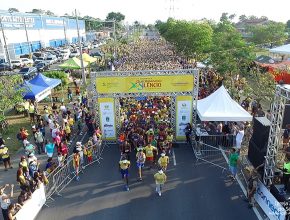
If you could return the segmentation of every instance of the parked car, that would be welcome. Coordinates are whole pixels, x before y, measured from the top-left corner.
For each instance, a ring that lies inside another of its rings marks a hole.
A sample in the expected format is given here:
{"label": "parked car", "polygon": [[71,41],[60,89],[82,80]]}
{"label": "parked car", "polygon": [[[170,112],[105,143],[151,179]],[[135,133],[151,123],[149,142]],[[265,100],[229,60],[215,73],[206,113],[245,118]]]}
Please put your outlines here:
{"label": "parked car", "polygon": [[49,69],[48,65],[45,64],[47,63],[41,62],[39,63],[34,67],[38,70],[37,71],[41,72]]}
{"label": "parked car", "polygon": [[80,52],[77,50],[75,50],[71,52],[69,56],[71,58],[75,57],[80,56]]}
{"label": "parked car", "polygon": [[70,51],[69,49],[62,49],[64,50],[60,50],[60,56],[62,60],[66,60],[69,59]]}
{"label": "parked car", "polygon": [[33,67],[26,67],[22,68],[19,72],[19,74],[21,74],[25,80],[31,79],[32,78],[36,75],[37,71],[37,68]]}
{"label": "parked car", "polygon": [[21,68],[25,65],[24,64],[20,59],[18,60],[11,60],[11,64],[13,68]]}
{"label": "parked car", "polygon": [[21,58],[21,61],[26,65],[33,65],[33,63],[34,63],[32,59],[26,58]]}
{"label": "parked car", "polygon": [[13,68],[13,66],[8,64],[9,63],[1,63],[0,66],[0,71],[11,71]]}

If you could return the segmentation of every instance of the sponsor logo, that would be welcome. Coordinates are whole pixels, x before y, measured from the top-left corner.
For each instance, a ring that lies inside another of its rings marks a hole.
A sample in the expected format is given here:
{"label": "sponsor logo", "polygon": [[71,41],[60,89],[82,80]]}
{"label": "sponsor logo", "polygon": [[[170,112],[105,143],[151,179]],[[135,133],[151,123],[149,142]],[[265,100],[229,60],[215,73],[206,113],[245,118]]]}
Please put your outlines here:
{"label": "sponsor logo", "polygon": [[104,127],[113,127],[113,125],[111,124],[104,124]]}
{"label": "sponsor logo", "polygon": [[257,193],[263,201],[268,207],[271,210],[271,214],[275,215],[278,218],[276,219],[281,219],[281,210],[278,209],[275,204],[273,204],[271,200],[262,192],[260,187],[257,188]]}
{"label": "sponsor logo", "polygon": [[131,82],[131,88],[130,86],[129,91],[133,90],[137,90],[140,91],[145,89],[156,88],[161,88],[162,86],[161,80],[154,80],[146,79],[142,81],[138,80],[135,81],[137,82]]}

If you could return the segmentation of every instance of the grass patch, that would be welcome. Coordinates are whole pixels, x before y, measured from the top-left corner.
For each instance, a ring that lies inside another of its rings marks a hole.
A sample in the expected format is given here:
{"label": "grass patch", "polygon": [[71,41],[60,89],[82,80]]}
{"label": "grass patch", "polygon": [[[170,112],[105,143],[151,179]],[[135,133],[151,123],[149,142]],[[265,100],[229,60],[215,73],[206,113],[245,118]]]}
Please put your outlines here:
{"label": "grass patch", "polygon": [[31,127],[29,117],[25,117],[24,114],[17,114],[15,110],[14,109],[6,113],[6,118],[9,124],[7,131],[2,135],[5,140],[6,146],[9,148],[10,154],[15,154],[21,147],[22,149],[22,144],[16,137],[17,133],[18,133],[20,128],[24,127],[25,128],[29,131],[31,130]]}

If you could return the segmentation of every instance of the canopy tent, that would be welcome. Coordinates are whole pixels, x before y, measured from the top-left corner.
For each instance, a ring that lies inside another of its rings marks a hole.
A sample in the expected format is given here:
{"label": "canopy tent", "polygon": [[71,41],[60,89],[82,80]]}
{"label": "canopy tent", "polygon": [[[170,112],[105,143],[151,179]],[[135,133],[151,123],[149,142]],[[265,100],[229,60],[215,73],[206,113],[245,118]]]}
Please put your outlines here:
{"label": "canopy tent", "polygon": [[61,80],[59,79],[49,78],[40,73],[38,75],[29,81],[29,83],[33,84],[34,85],[41,86],[47,88],[53,89],[54,88],[60,84],[61,84]]}
{"label": "canopy tent", "polygon": [[[60,68],[67,69],[81,69],[81,63],[80,59],[79,59],[75,57],[68,59],[67,61],[60,65],[59,66]],[[85,61],[83,61],[84,68],[85,67],[89,64]]]}
{"label": "canopy tent", "polygon": [[274,48],[270,49],[269,52],[279,54],[286,55],[290,55],[290,44],[288,44],[286,45],[281,46]]}
{"label": "canopy tent", "polygon": [[232,99],[226,90],[224,86],[221,86],[220,88],[213,93],[207,97],[203,99],[197,101],[197,111],[198,115],[202,122],[203,121],[250,121],[252,120],[252,116],[236,102]]}
{"label": "canopy tent", "polygon": [[82,56],[83,60],[88,63],[92,63],[97,61],[97,58],[92,57],[86,53],[83,53]]}
{"label": "canopy tent", "polygon": [[22,85],[23,90],[24,88],[23,99],[27,99],[34,100],[37,102],[41,101],[42,100],[47,97],[47,96],[51,94],[51,88],[37,85],[29,83],[28,81],[25,81],[23,87]]}

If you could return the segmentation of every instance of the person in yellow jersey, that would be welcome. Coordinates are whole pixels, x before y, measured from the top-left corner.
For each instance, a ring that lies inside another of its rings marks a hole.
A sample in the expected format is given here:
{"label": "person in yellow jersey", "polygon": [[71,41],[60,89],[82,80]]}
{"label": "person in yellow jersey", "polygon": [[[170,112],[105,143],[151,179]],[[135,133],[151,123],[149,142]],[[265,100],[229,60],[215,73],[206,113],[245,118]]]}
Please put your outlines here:
{"label": "person in yellow jersey", "polygon": [[156,151],[156,156],[158,153],[157,148],[153,146],[149,143],[148,144],[145,148],[144,147],[146,157],[146,161],[148,164],[149,165],[149,169],[151,169],[154,161],[154,151]]}
{"label": "person in yellow jersey", "polygon": [[1,145],[0,148],[0,155],[2,158],[3,164],[4,162],[5,171],[8,171],[8,165],[12,170],[13,166],[12,168],[10,161],[10,157],[8,149],[5,145]]}
{"label": "person in yellow jersey", "polygon": [[136,155],[136,161],[138,169],[139,179],[139,181],[142,181],[142,168],[144,167],[145,159],[146,161],[146,156],[144,152],[143,153],[143,148],[138,148],[138,151]]}
{"label": "person in yellow jersey", "polygon": [[31,102],[30,101],[28,108],[28,110],[30,118],[30,123],[34,123],[35,121],[35,107],[33,103]]}
{"label": "person in yellow jersey", "polygon": [[169,157],[163,152],[162,154],[161,152],[161,157],[159,158],[158,163],[161,168],[164,172],[168,169],[167,168],[169,161]]}
{"label": "person in yellow jersey", "polygon": [[160,197],[161,195],[162,188],[167,179],[167,177],[163,171],[162,170],[161,168],[154,176],[155,181],[156,185],[156,192],[157,192]]}
{"label": "person in yellow jersey", "polygon": [[122,180],[123,179],[125,183],[125,187],[126,191],[129,191],[129,188],[128,183],[129,183],[128,179],[129,173],[130,161],[127,160],[125,156],[123,156],[119,162],[119,169],[122,176]]}

